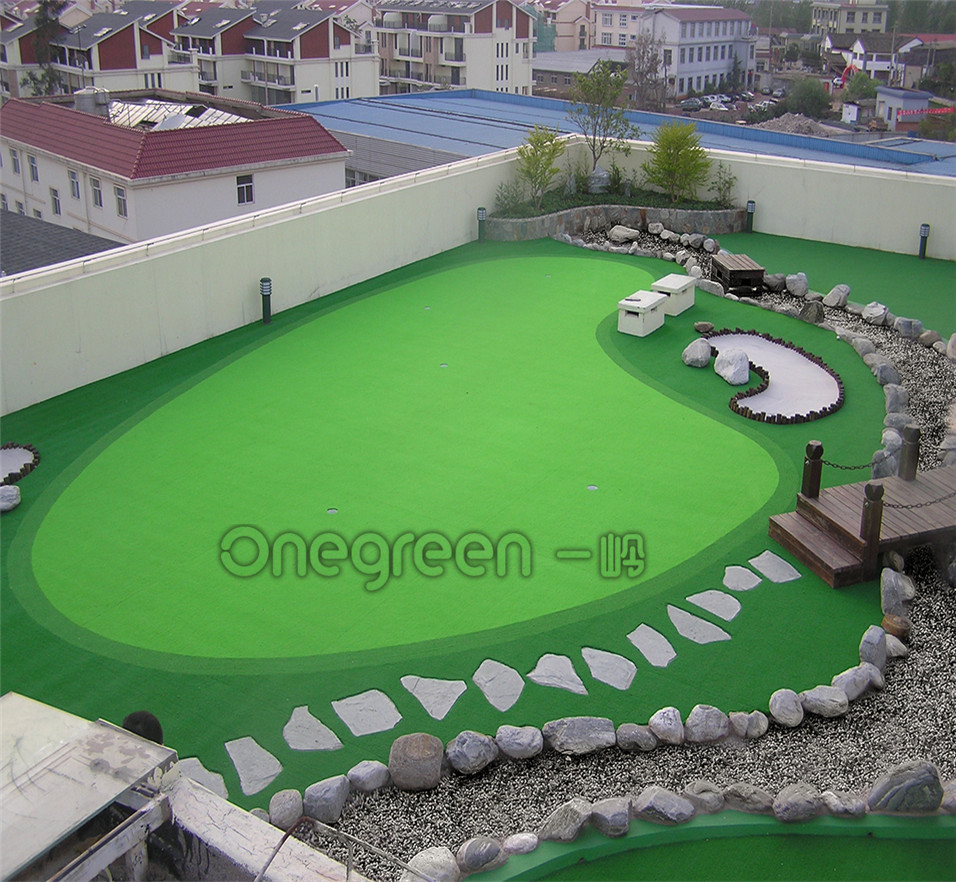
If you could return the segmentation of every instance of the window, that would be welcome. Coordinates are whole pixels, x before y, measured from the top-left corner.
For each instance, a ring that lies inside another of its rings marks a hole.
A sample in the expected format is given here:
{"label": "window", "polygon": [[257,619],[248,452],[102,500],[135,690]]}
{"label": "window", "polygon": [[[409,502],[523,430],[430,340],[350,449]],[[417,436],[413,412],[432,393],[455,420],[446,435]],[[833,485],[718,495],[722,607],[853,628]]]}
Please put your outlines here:
{"label": "window", "polygon": [[703,47],[698,47],[697,52],[697,61],[702,63],[703,59]]}
{"label": "window", "polygon": [[619,27],[626,28],[628,24],[628,15],[625,13],[621,13],[619,17]]}
{"label": "window", "polygon": [[846,14],[846,20],[848,24],[855,21],[855,11],[848,11]]}
{"label": "window", "polygon": [[876,24],[881,23],[882,19],[881,12],[877,11],[873,11],[873,23]]}
{"label": "window", "polygon": [[863,13],[862,11],[862,23],[865,23],[864,24],[868,22],[868,14],[865,10]]}
{"label": "window", "polygon": [[711,59],[711,48],[712,47],[708,46],[706,48],[705,59],[708,63]]}
{"label": "window", "polygon": [[695,23],[692,22],[690,25],[689,35],[690,39],[695,37]]}
{"label": "window", "polygon": [[552,84],[557,84],[558,80],[557,76],[556,74],[552,74],[550,78]]}
{"label": "window", "polygon": [[80,199],[80,186],[78,174],[76,171],[70,170],[68,172],[70,186],[71,198]]}
{"label": "window", "polygon": [[90,183],[93,203],[94,207],[103,208],[103,197],[100,180],[95,178],[90,178]]}
{"label": "window", "polygon": [[721,61],[722,59],[723,61],[726,57],[726,48],[727,48],[725,44],[722,44],[720,48],[721,49],[720,54]]}
{"label": "window", "polygon": [[685,63],[685,48],[681,47],[679,51],[679,60],[681,64]]}
{"label": "window", "polygon": [[618,37],[618,45],[621,47],[626,47],[627,43],[627,35],[624,33],[620,33]]}
{"label": "window", "polygon": [[237,186],[238,204],[242,205],[253,203],[254,199],[253,186],[253,177],[250,173],[249,175],[240,175],[236,177]]}
{"label": "window", "polygon": [[712,27],[713,23],[708,21],[706,24],[706,35],[711,37],[712,33]]}
{"label": "window", "polygon": [[20,201],[17,201],[16,204],[17,209],[17,213],[22,216],[25,216],[26,213],[24,203]]}
{"label": "window", "polygon": [[565,75],[564,78],[564,85],[569,86],[571,85],[572,79],[570,75]]}
{"label": "window", "polygon": [[118,216],[124,218],[128,217],[127,199],[124,187],[114,186],[114,193],[116,204],[116,211]]}
{"label": "window", "polygon": [[36,219],[42,219],[42,213],[39,209],[34,209],[33,212],[33,217]]}
{"label": "window", "polygon": [[12,165],[12,169],[13,173],[19,175],[20,173],[20,164],[18,151],[14,148],[10,148],[10,154]]}
{"label": "window", "polygon": [[61,215],[61,205],[58,190],[54,188],[50,188],[50,197],[53,214],[58,216]]}
{"label": "window", "polygon": [[141,43],[141,58],[147,61],[150,57],[150,47],[145,43]]}
{"label": "window", "polygon": [[672,65],[672,49],[663,49],[663,63],[665,68],[666,68]]}
{"label": "window", "polygon": [[612,45],[612,36],[610,33],[604,32],[601,39],[602,45]]}
{"label": "window", "polygon": [[728,24],[727,20],[722,23],[721,32],[723,36],[727,35]]}
{"label": "window", "polygon": [[679,94],[683,94],[684,92],[684,78],[679,78],[678,85],[678,90]]}
{"label": "window", "polygon": [[28,162],[30,170],[30,179],[34,182],[39,182],[39,174],[37,161],[35,156],[28,154]]}
{"label": "window", "polygon": [[8,211],[8,203],[7,198],[5,194],[0,194],[0,210],[4,211]]}
{"label": "window", "polygon": [[685,21],[684,23],[683,21],[680,26],[680,36],[681,38],[685,38],[687,36],[686,31],[687,30]]}
{"label": "window", "polygon": [[613,22],[613,13],[602,13],[602,25],[606,27],[612,26]]}

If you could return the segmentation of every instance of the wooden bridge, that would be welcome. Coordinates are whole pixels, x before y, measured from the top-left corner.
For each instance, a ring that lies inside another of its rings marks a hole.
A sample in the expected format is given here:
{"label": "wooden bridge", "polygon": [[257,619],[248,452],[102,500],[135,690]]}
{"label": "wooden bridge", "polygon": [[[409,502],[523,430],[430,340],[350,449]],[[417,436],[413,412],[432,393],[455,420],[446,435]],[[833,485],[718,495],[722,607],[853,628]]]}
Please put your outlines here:
{"label": "wooden bridge", "polygon": [[904,445],[901,454],[900,475],[820,490],[823,447],[817,440],[807,444],[802,487],[797,496],[796,511],[770,517],[769,535],[796,556],[834,588],[874,579],[879,571],[881,554],[891,550],[903,552],[917,545],[956,540],[956,465],[917,473],[919,429],[908,426],[904,431]]}

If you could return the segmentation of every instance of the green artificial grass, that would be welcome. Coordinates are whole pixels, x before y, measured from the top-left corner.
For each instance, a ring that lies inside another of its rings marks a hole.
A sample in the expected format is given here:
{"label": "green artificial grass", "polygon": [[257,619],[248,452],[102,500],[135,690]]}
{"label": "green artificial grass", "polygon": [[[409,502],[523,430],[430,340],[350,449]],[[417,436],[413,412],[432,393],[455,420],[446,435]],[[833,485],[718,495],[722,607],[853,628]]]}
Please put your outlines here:
{"label": "green artificial grass", "polygon": [[700,816],[678,827],[666,827],[633,820],[628,836],[611,840],[590,829],[573,843],[543,842],[534,853],[511,857],[505,865],[488,873],[488,882],[511,880],[560,880],[564,882],[663,880],[670,882],[729,882],[740,879],[777,880],[784,882],[824,879],[830,882],[869,882],[873,880],[901,880],[937,882],[956,879],[956,822],[950,817],[927,818],[871,816],[859,821],[821,817],[805,823],[784,825],[769,816],[746,816],[730,810],[711,816]]}
{"label": "green artificial grass", "polygon": [[850,299],[863,304],[875,301],[883,303],[896,315],[920,319],[926,329],[935,329],[946,341],[956,330],[956,262],[936,259],[919,259],[917,255],[919,243],[918,230],[914,230],[913,254],[901,254],[815,241],[757,233],[720,236],[721,246],[731,252],[746,254],[763,265],[769,273],[806,273],[810,288],[825,294],[837,283],[850,284]]}
{"label": "green artificial grass", "polygon": [[[763,706],[777,687],[810,688],[857,662],[860,634],[880,617],[878,587],[871,583],[835,592],[812,575],[738,595],[743,609],[731,623],[717,621],[734,639],[702,646],[680,639],[666,615],[670,603],[709,617],[683,600],[691,593],[721,587],[724,570],[771,548],[791,560],[766,537],[768,515],[792,508],[805,443],[819,437],[830,460],[862,464],[879,444],[884,395],[854,351],[829,332],[762,310],[700,294],[696,306],[644,339],[616,332],[616,300],[674,267],[649,259],[597,254],[544,241],[514,244],[474,243],[277,316],[270,327],[255,324],[4,418],[3,440],[37,445],[41,466],[21,482],[24,504],[4,516],[2,538],[3,686],[84,716],[120,720],[133,709],[148,708],[161,718],[169,744],[224,775],[231,797],[245,806],[265,805],[274,790],[307,785],[370,757],[385,760],[394,737],[425,730],[447,740],[466,727],[492,732],[501,724],[536,724],[564,715],[600,714],[618,721],[643,721],[661,706],[710,703],[729,711]],[[235,524],[254,524],[272,538],[280,531],[399,534],[522,531],[535,549],[533,576],[461,578],[446,564],[446,575],[432,579],[408,573],[371,592],[354,573],[324,580],[287,571],[283,578],[231,576],[219,568],[220,541]],[[846,406],[817,424],[775,427],[743,420],[726,407],[733,390],[710,371],[687,368],[679,361],[697,320],[770,332],[820,355],[847,384]],[[486,657],[529,673],[545,652],[568,655],[586,684],[587,696],[528,683],[509,712],[494,711],[470,679]],[[602,579],[596,561],[556,561],[559,546],[596,551],[601,535],[640,532],[646,539],[646,571],[633,579]],[[394,730],[357,738],[335,716],[329,702],[370,689],[385,691],[403,716]],[[285,768],[266,791],[243,796],[223,743],[247,734],[277,757]],[[292,709],[304,705],[341,737],[344,747],[334,752],[292,751],[281,736]],[[407,674],[464,681],[469,687],[443,721],[433,720],[399,682]],[[587,645],[631,657],[639,668],[632,688],[622,692],[590,678],[580,652]],[[666,669],[649,667],[625,636],[644,622],[672,640],[679,655]],[[847,475],[827,471],[825,482],[842,484]]]}

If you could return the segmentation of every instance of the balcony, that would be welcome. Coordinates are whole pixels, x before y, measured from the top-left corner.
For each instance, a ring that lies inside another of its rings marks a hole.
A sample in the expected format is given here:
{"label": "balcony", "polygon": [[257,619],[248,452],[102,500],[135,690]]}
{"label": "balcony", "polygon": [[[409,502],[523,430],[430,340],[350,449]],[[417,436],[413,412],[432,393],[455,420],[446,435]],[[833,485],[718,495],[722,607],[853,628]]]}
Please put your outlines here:
{"label": "balcony", "polygon": [[354,51],[356,55],[363,54],[374,54],[375,50],[375,43],[354,43]]}
{"label": "balcony", "polygon": [[293,90],[295,89],[294,77],[288,75],[268,74],[261,72],[249,70],[242,70],[240,76],[242,82],[254,85],[275,87],[277,88]]}
{"label": "balcony", "polygon": [[199,81],[208,83],[217,81],[217,78],[215,68],[209,69],[205,69],[201,67],[199,70],[198,75]]}
{"label": "balcony", "polygon": [[443,56],[444,62],[459,63],[466,63],[466,57],[464,52],[444,52]]}
{"label": "balcony", "polygon": [[417,48],[405,46],[400,46],[395,50],[397,57],[422,58],[423,54],[421,47]]}
{"label": "balcony", "polygon": [[187,51],[173,49],[168,52],[168,64],[192,64],[194,61],[193,56]]}

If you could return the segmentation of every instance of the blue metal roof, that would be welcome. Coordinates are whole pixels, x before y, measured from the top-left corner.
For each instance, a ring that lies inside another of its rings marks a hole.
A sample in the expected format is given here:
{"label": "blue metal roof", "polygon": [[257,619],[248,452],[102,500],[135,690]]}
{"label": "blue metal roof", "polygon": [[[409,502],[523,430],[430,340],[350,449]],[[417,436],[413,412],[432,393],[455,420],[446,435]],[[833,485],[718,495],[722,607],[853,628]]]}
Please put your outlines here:
{"label": "blue metal roof", "polygon": [[[578,131],[567,121],[568,102],[556,99],[476,90],[446,90],[423,93],[337,101],[282,105],[314,116],[325,128],[446,151],[464,156],[477,156],[520,145],[531,127],[539,123],[567,133]],[[831,162],[956,177],[956,143],[899,138],[878,146],[834,139],[789,134],[726,123],[694,119],[704,147],[825,162]],[[648,140],[660,124],[674,121],[674,116],[634,111],[628,114]]]}

